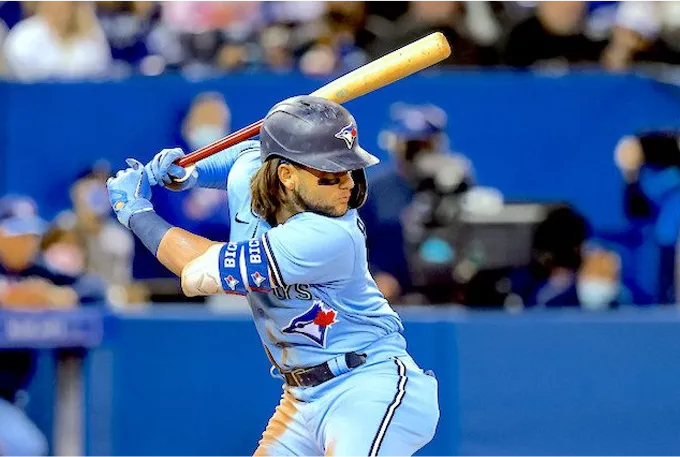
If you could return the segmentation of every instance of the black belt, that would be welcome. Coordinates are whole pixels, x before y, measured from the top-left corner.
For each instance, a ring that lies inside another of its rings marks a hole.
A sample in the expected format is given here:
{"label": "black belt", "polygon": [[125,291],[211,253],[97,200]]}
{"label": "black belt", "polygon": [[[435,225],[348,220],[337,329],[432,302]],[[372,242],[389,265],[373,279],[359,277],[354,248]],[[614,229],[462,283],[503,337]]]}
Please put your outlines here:
{"label": "black belt", "polygon": [[[319,365],[310,367],[297,369],[289,372],[282,373],[285,378],[287,384],[294,387],[313,387],[321,384],[335,377],[327,361]],[[345,361],[348,368],[353,369],[365,363],[366,359],[366,355],[352,352],[345,354]]]}

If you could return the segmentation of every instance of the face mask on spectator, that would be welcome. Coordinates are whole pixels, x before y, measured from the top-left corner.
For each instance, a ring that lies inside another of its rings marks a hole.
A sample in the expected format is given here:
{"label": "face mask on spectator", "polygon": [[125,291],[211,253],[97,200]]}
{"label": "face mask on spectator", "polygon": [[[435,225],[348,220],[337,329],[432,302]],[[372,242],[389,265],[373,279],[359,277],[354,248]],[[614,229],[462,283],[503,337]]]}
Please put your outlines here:
{"label": "face mask on spectator", "polygon": [[85,264],[85,258],[84,254],[80,248],[72,243],[62,242],[57,242],[46,249],[43,255],[46,263],[57,272],[73,276],[78,276],[83,272]]}
{"label": "face mask on spectator", "polygon": [[205,124],[192,128],[188,135],[187,141],[192,150],[196,150],[222,138],[227,135],[227,131],[223,126],[211,124]]}
{"label": "face mask on spectator", "polygon": [[110,206],[108,198],[108,194],[105,186],[97,182],[93,182],[86,191],[86,198],[85,200],[87,205],[92,212],[99,216],[107,215],[110,211]]}
{"label": "face mask on spectator", "polygon": [[577,295],[582,308],[589,310],[596,310],[607,309],[618,294],[618,287],[614,282],[601,278],[583,278],[578,280],[577,285]]}

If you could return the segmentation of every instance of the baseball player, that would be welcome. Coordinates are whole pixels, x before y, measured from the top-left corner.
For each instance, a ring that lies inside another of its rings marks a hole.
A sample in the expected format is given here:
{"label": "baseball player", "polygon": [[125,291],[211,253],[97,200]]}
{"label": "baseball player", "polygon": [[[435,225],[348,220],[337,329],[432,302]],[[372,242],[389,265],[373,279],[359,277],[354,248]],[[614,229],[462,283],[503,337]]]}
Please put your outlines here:
{"label": "baseball player", "polygon": [[223,293],[246,295],[263,345],[272,363],[272,374],[285,380],[283,396],[260,441],[255,455],[410,455],[432,440],[439,417],[437,382],[433,375],[420,369],[407,352],[401,320],[380,293],[368,270],[364,227],[355,210],[366,200],[367,183],[364,169],[379,161],[359,146],[355,120],[344,107],[316,96],[298,96],[279,103],[266,114],[259,141],[246,141],[200,162],[192,175],[178,189],[197,186],[227,189],[231,219],[230,243],[217,243],[170,225],[152,210],[150,184],[172,186],[172,177],[182,177],[185,170],[172,163],[184,154],[178,149],[162,150],[147,166],[128,158],[129,167],[107,183],[112,205],[120,222],[132,230],[166,267],[181,277],[182,288],[187,297]]}

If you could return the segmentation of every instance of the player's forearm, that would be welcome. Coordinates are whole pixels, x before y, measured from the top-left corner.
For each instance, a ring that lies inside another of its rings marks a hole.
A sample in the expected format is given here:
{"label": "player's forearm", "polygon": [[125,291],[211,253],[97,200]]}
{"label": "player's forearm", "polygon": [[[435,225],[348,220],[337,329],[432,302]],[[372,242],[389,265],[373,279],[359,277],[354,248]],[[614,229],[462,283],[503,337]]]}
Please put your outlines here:
{"label": "player's forearm", "polygon": [[166,234],[161,241],[156,256],[160,262],[178,276],[180,276],[185,266],[201,255],[212,245],[221,244],[191,233],[178,227],[172,227]]}
{"label": "player's forearm", "polygon": [[130,227],[135,234],[142,242],[156,257],[162,264],[179,277],[186,265],[201,255],[211,246],[218,243],[191,233],[178,227],[173,227],[153,211],[148,211],[133,215],[130,221]]}

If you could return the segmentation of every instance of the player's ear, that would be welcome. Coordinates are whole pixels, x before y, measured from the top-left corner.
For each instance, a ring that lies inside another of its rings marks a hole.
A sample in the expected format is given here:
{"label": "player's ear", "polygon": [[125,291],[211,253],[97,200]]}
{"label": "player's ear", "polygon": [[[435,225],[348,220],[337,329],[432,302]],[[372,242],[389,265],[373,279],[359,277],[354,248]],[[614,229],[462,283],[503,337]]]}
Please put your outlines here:
{"label": "player's ear", "polygon": [[294,190],[297,184],[297,175],[294,171],[293,165],[288,164],[281,164],[277,169],[279,179],[285,188],[291,191]]}

